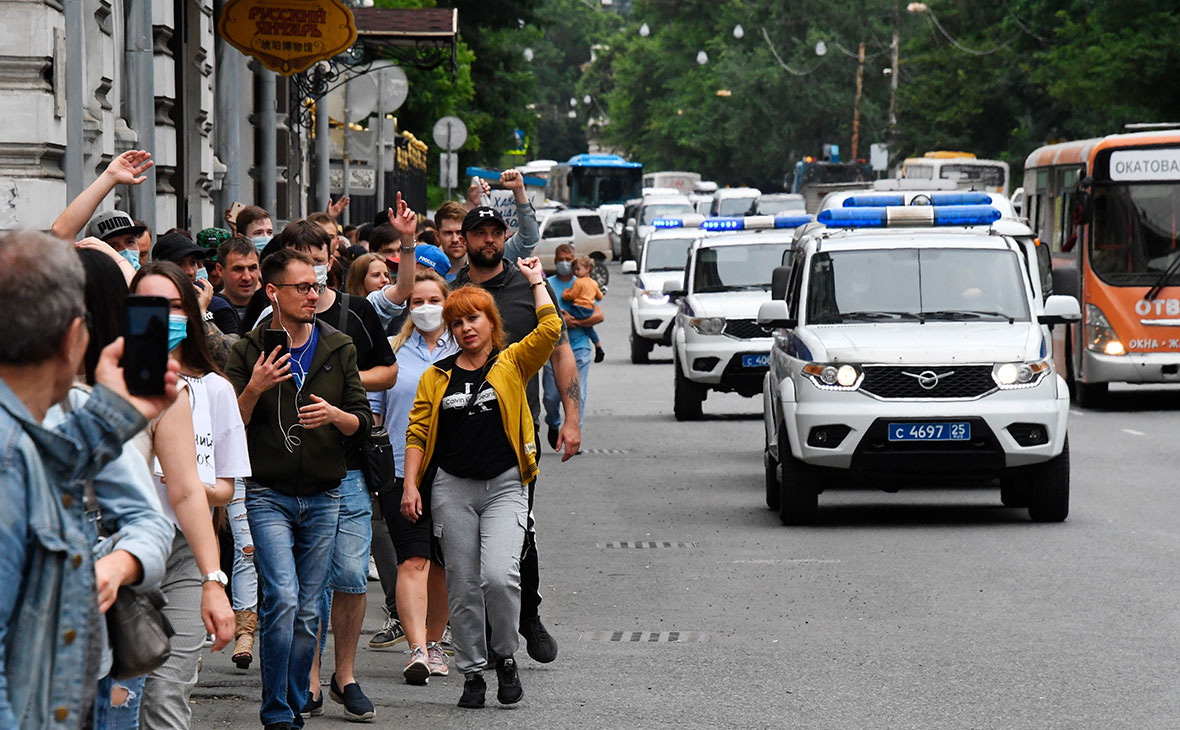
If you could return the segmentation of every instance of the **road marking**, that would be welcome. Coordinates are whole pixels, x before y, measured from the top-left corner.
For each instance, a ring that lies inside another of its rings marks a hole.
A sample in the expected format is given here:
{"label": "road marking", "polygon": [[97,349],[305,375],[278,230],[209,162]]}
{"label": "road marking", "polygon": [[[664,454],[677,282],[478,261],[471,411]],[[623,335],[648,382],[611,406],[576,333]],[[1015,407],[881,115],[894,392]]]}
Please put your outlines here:
{"label": "road marking", "polygon": [[694,548],[698,545],[694,542],[644,541],[623,541],[619,542],[596,543],[596,547],[600,549],[643,549],[666,548]]}
{"label": "road marking", "polygon": [[624,449],[594,448],[589,449],[583,449],[581,453],[596,455],[623,455],[631,453],[630,450]]}
{"label": "road marking", "polygon": [[1132,429],[1128,429],[1124,428],[1125,429],[1120,429],[1124,432],[1136,436],[1145,436],[1146,434],[1142,432]]}
{"label": "road marking", "polygon": [[1071,414],[1076,416],[1081,417],[1086,415],[1084,411],[1076,409],[1070,409]]}
{"label": "road marking", "polygon": [[761,565],[784,564],[834,564],[841,563],[843,560],[834,559],[799,558],[797,559],[741,559],[732,561],[733,564],[754,564]]}
{"label": "road marking", "polygon": [[703,632],[689,631],[646,632],[640,631],[595,631],[580,634],[578,641],[583,642],[657,643],[702,643],[711,641],[711,635]]}

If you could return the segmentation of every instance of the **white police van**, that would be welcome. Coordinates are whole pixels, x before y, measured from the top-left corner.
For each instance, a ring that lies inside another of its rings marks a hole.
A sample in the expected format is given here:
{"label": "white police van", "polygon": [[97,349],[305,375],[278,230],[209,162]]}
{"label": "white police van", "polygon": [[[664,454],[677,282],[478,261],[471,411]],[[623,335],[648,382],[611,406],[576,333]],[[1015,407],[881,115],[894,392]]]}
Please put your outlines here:
{"label": "white police van", "polygon": [[879,197],[848,197],[841,207],[821,211],[816,223],[799,229],[790,267],[776,271],[773,298],[759,308],[757,322],[775,333],[764,393],[766,501],[785,524],[805,524],[815,520],[820,492],[833,487],[875,488],[890,492],[915,484],[984,484],[999,478],[1003,504],[1027,507],[1033,521],[1064,521],[1069,508],[1068,388],[1053,367],[1048,326],[1080,320],[1080,305],[1073,297],[1042,295],[1021,234],[990,205],[919,205],[879,206]]}
{"label": "white police van", "polygon": [[690,245],[683,282],[666,282],[664,293],[678,304],[671,335],[674,365],[674,414],[677,420],[695,420],[702,416],[702,405],[709,391],[734,392],[749,398],[761,393],[772,341],[770,331],[754,321],[760,305],[770,300],[771,273],[788,261],[795,228],[810,222],[811,216],[754,216],[733,218],[708,218],[699,224],[705,232],[728,232],[728,235],[698,238]]}
{"label": "white police van", "polygon": [[622,263],[622,274],[635,274],[630,306],[631,329],[630,334],[630,356],[633,363],[639,364],[648,362],[649,356],[656,345],[671,346],[672,325],[678,307],[663,290],[668,281],[682,283],[689,249],[695,239],[710,235],[697,228],[671,227],[669,220],[661,219],[654,222],[657,227],[645,237],[638,263],[633,260]]}

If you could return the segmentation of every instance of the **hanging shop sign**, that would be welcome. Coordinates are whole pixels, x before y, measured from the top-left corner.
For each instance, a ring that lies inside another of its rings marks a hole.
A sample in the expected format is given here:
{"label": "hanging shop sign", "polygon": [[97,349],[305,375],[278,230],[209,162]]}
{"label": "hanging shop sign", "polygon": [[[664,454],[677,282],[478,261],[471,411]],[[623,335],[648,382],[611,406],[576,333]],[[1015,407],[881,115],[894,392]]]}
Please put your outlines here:
{"label": "hanging shop sign", "polygon": [[352,12],[339,0],[229,0],[224,5],[218,27],[220,35],[238,50],[256,59],[266,67],[287,77],[307,69],[317,62],[331,58],[355,44],[357,32]]}

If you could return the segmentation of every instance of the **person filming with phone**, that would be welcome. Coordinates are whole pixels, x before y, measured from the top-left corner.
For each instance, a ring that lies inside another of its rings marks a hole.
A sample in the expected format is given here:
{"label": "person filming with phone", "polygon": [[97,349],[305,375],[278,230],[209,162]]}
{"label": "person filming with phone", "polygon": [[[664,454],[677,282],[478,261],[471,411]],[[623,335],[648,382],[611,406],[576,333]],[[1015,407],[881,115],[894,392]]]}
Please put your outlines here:
{"label": "person filming with phone", "polygon": [[260,656],[263,689],[260,719],[264,726],[301,723],[300,712],[308,700],[309,673],[317,647],[316,632],[321,597],[329,575],[341,501],[340,485],[346,473],[346,450],[368,437],[373,421],[357,367],[357,351],[351,339],[315,315],[323,284],[318,281],[313,258],[295,249],[282,249],[264,258],[261,271],[265,294],[274,308],[274,316],[233,345],[226,373],[238,394],[238,405],[247,430],[252,476],[246,480],[246,504],[262,598],[259,615]]}

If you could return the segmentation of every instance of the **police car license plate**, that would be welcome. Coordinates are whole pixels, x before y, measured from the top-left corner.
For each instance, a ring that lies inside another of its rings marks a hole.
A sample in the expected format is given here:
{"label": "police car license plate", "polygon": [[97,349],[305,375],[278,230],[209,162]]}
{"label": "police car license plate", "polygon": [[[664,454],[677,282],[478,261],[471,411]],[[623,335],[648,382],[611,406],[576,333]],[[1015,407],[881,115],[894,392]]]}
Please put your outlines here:
{"label": "police car license plate", "polygon": [[769,367],[769,353],[765,354],[751,354],[743,355],[741,360],[742,366],[746,368],[763,367]]}
{"label": "police car license plate", "polygon": [[967,422],[939,422],[935,423],[889,423],[888,428],[888,440],[892,442],[897,441],[965,441],[971,439],[971,425]]}

